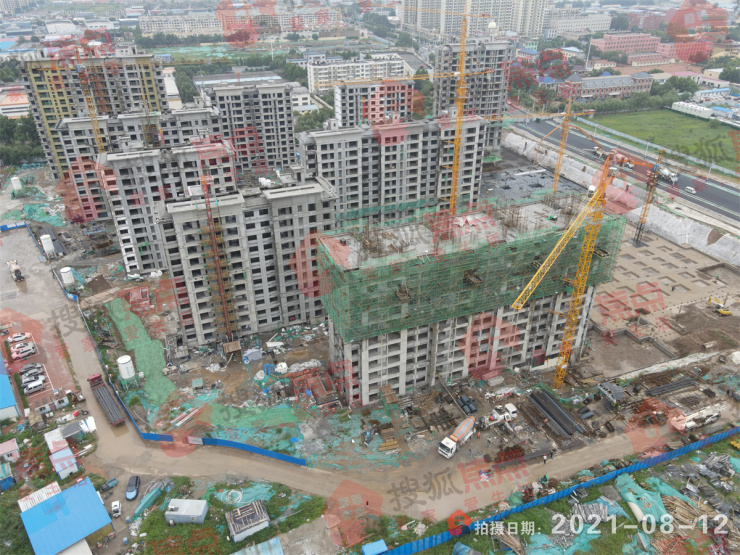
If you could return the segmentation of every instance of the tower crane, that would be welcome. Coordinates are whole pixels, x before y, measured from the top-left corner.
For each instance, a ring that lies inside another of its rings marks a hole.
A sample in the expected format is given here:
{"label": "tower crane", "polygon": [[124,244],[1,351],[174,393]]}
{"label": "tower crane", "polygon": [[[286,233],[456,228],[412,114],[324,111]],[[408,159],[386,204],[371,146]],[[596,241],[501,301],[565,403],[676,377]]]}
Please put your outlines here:
{"label": "tower crane", "polygon": [[616,152],[610,152],[601,168],[599,184],[593,196],[588,201],[580,212],[572,221],[547,258],[511,306],[517,310],[521,310],[582,225],[585,221],[585,231],[572,291],[569,307],[553,384],[556,389],[563,385],[569,363],[589,274],[595,244],[603,219],[605,207],[605,191],[614,178],[610,173],[609,168],[615,158]]}

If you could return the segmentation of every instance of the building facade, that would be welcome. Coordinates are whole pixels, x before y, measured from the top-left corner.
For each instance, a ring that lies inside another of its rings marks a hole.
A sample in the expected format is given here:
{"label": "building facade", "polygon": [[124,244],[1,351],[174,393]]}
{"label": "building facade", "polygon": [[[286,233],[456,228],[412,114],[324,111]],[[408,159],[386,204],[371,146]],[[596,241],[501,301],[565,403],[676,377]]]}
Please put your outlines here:
{"label": "building facade", "polygon": [[284,81],[269,81],[258,85],[216,85],[201,89],[201,95],[207,98],[210,105],[218,109],[220,116],[218,123],[212,127],[211,133],[229,140],[233,147],[237,176],[241,178],[249,174],[258,176],[267,174],[273,170],[289,166],[295,159],[295,142],[293,136],[293,108],[291,96],[291,86]]}
{"label": "building facade", "polygon": [[[322,302],[329,315],[330,367],[340,374],[349,404],[362,405],[380,401],[380,389],[386,385],[399,396],[417,388],[466,378],[487,379],[499,375],[504,368],[525,372],[554,363],[560,351],[570,299],[566,282],[553,278],[519,311],[509,306],[537,270],[533,261],[545,258],[564,231],[566,226],[548,227],[546,214],[553,214],[553,208],[535,199],[508,207],[519,215],[516,219],[480,206],[454,217],[438,213],[375,226],[367,224],[326,234],[318,239]],[[610,216],[603,222],[598,245],[609,255],[593,258],[572,351],[578,353],[585,340],[596,285],[611,280],[625,223],[621,217]],[[555,275],[566,275],[577,268],[580,248],[575,244],[561,255]]]}
{"label": "building facade", "polygon": [[616,33],[614,34],[605,34],[603,38],[597,39],[592,39],[591,45],[602,51],[621,51],[628,54],[638,52],[654,52],[659,51],[660,38],[648,34],[640,33]]}
{"label": "building facade", "polygon": [[208,35],[223,35],[223,28],[221,22],[213,13],[200,13],[196,14],[151,16],[142,16],[138,19],[140,28],[143,35],[150,36],[156,33],[173,34],[179,36]]}
{"label": "building facade", "polygon": [[413,76],[403,59],[397,56],[392,58],[375,60],[367,60],[338,63],[330,63],[326,62],[307,65],[308,79],[308,87],[311,92],[320,94],[334,90],[333,86],[340,81],[379,81],[389,77],[408,77]]}
{"label": "building facade", "polygon": [[[454,119],[449,116],[442,116],[433,121],[425,120],[344,128],[334,125],[323,131],[301,133],[297,135],[300,162],[308,177],[323,178],[336,194],[336,217],[338,221],[351,220],[370,215],[379,221],[412,215],[416,209],[436,205],[444,206],[448,203],[440,200],[450,196],[453,155],[452,143],[455,133]],[[485,120],[477,116],[466,116],[463,125],[463,141],[458,196],[459,203],[477,200],[487,128]]]}
{"label": "building facade", "polygon": [[548,39],[565,36],[566,33],[578,33],[587,31],[592,32],[609,31],[612,17],[607,14],[588,14],[565,17],[552,17],[549,22],[547,27],[543,32],[544,37]]}
{"label": "building facade", "polygon": [[[261,188],[246,188],[220,195],[213,201],[215,234],[210,233],[205,201],[203,197],[167,203],[158,222],[163,238],[167,260],[178,298],[177,304],[185,342],[192,345],[240,338],[299,322],[318,322],[325,318],[318,293],[312,293],[312,283],[316,268],[313,236],[333,227],[334,197],[326,185],[314,180],[304,180],[300,167],[294,167],[275,184]],[[219,277],[212,269],[216,263],[223,267]],[[217,279],[222,280],[223,288],[218,287]],[[218,243],[214,249],[211,237]]]}
{"label": "building facade", "polygon": [[[515,45],[510,41],[487,39],[474,39],[466,43],[466,68],[469,73],[486,72],[476,75],[466,76],[467,88],[465,112],[487,118],[503,116],[507,109],[506,100],[508,85],[508,67],[515,57]],[[434,96],[434,112],[439,114],[455,105],[457,81],[454,77],[435,79]],[[458,57],[460,49],[459,44],[448,44],[436,50],[435,73],[453,73],[457,71]],[[489,129],[487,146],[499,150],[502,130],[500,125],[492,125]]]}
{"label": "building facade", "polygon": [[365,123],[382,123],[399,119],[405,120],[411,116],[415,93],[412,81],[390,81],[376,84],[372,83],[340,85],[334,86],[334,103],[335,117],[340,127],[352,127]]}
{"label": "building facade", "polygon": [[642,72],[629,76],[622,75],[603,77],[584,77],[574,74],[566,78],[559,88],[559,94],[565,98],[591,100],[602,100],[608,98],[627,98],[636,93],[649,93],[652,86],[653,80],[650,74]]}
{"label": "building facade", "polygon": [[[69,168],[64,153],[64,144],[55,127],[61,119],[88,115],[79,75],[73,59],[41,57],[24,63],[24,79],[33,117],[45,155],[55,179],[60,179]],[[86,59],[84,64],[93,87],[97,116],[113,115],[129,111],[142,111],[146,108],[151,112],[167,111],[165,88],[161,65],[150,55],[139,54],[134,46],[115,48],[115,53]]]}

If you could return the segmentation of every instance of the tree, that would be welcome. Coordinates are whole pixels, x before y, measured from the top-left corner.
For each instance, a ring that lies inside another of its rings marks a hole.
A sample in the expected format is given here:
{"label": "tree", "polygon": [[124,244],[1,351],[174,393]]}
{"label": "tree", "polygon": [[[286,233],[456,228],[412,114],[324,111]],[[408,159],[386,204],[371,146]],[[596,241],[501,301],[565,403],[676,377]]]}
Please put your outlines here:
{"label": "tree", "polygon": [[286,34],[286,38],[290,41],[297,41],[301,38],[299,34],[295,32],[294,32]]}
{"label": "tree", "polygon": [[406,32],[400,32],[397,40],[394,46],[401,47],[412,47],[414,43],[412,36]]}
{"label": "tree", "polygon": [[315,33],[313,34],[312,35],[312,39],[316,41],[320,40],[319,39],[319,35]]}
{"label": "tree", "polygon": [[294,125],[294,130],[296,133],[313,130],[320,129],[322,128],[324,122],[334,117],[334,109],[323,107],[318,110],[311,111],[304,114],[298,118]]}
{"label": "tree", "polygon": [[732,83],[740,83],[740,69],[736,68],[725,68],[721,73],[719,77],[723,80],[729,81]]}
{"label": "tree", "polygon": [[673,76],[667,80],[665,84],[673,89],[678,92],[685,92],[694,93],[699,90],[699,86],[696,82],[691,79],[687,77],[683,78],[681,77]]}
{"label": "tree", "polygon": [[428,58],[430,63],[433,64],[435,63],[436,59],[436,57],[434,53],[430,53]]}
{"label": "tree", "polygon": [[663,73],[663,70],[658,68],[654,68],[646,72],[649,74],[654,74]]}

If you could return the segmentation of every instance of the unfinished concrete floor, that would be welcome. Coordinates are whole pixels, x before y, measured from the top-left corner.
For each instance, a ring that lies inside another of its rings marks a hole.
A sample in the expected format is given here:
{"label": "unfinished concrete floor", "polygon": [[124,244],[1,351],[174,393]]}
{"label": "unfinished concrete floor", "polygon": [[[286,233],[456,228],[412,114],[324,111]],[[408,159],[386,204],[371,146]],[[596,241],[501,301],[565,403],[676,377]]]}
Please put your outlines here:
{"label": "unfinished concrete floor", "polygon": [[[612,281],[598,288],[591,315],[592,321],[603,329],[615,331],[625,329],[640,337],[650,336],[667,347],[678,357],[701,351],[705,343],[717,342],[710,350],[737,348],[740,344],[740,274],[736,268],[722,263],[690,247],[683,247],[651,234],[646,235],[643,246],[635,247],[633,241],[635,227],[627,225]],[[612,340],[603,339],[598,332],[591,332],[588,337],[592,346],[587,365],[593,366],[593,373],[614,376],[671,358],[652,345],[641,344],[625,335],[618,335]],[[721,316],[708,306],[709,297],[717,298],[734,313],[730,316]],[[640,322],[635,321],[637,315],[641,316]]]}
{"label": "unfinished concrete floor", "polygon": [[647,342],[640,344],[626,334],[616,335],[612,338],[604,338],[598,331],[591,329],[587,336],[591,348],[580,369],[584,377],[589,377],[602,375],[607,379],[619,376],[628,372],[665,361],[671,358],[651,343]]}

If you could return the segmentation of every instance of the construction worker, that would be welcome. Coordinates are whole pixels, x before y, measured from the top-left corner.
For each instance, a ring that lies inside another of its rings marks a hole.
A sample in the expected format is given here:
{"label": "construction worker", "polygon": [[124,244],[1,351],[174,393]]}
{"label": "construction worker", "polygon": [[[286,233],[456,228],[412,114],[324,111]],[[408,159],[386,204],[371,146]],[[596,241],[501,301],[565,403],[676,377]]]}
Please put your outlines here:
{"label": "construction worker", "polygon": [[479,431],[478,429],[477,435],[477,439],[480,439],[481,435],[480,429]]}
{"label": "construction worker", "polygon": [[490,446],[492,439],[490,435],[487,440],[487,447],[490,448]]}
{"label": "construction worker", "polygon": [[543,455],[543,462],[544,460],[543,464],[546,464],[547,460],[547,455]]}

